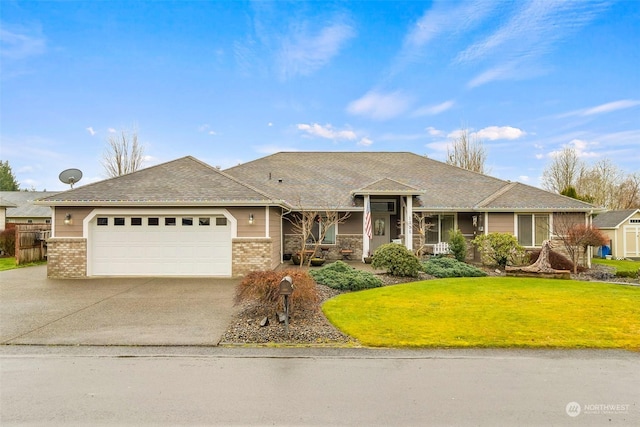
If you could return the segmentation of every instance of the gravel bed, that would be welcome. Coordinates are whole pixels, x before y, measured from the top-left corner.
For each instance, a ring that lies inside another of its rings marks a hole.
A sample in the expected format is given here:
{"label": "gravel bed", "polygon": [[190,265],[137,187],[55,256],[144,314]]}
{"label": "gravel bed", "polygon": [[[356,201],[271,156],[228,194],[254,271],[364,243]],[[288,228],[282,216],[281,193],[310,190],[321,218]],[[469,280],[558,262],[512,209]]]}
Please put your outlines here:
{"label": "gravel bed", "polygon": [[[234,316],[221,341],[222,345],[267,344],[298,345],[338,346],[348,345],[357,346],[359,342],[337,330],[326,318],[320,309],[314,312],[306,311],[292,312],[290,316],[289,333],[286,333],[284,323],[279,323],[276,313],[268,312],[256,303],[246,303],[241,306]],[[572,279],[586,281],[601,281],[626,284],[638,284],[638,279],[628,279],[615,277],[608,266],[594,265],[591,269],[584,272],[572,275]],[[376,274],[382,279],[384,286],[416,281],[432,279],[432,276],[423,273],[417,278],[406,278],[396,277],[385,274]],[[344,292],[322,285],[316,285],[321,299],[321,303]],[[488,276],[504,276],[504,272],[498,270],[486,269]],[[268,317],[270,325],[262,327],[260,323],[264,317]]]}

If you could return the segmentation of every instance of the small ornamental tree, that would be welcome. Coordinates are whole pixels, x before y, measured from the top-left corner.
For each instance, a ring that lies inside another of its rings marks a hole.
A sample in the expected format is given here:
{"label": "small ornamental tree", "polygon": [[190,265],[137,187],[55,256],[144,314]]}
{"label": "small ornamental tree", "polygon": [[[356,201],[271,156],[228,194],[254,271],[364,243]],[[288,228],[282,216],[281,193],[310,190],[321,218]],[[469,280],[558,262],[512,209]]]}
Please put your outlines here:
{"label": "small ornamental tree", "polygon": [[489,265],[496,265],[504,269],[509,264],[514,264],[517,259],[522,259],[525,251],[523,247],[519,245],[516,237],[508,233],[488,233],[490,234],[477,236],[471,243],[477,246],[482,258],[483,263]]}
{"label": "small ornamental tree", "polygon": [[465,262],[467,253],[467,244],[466,239],[462,233],[459,229],[455,229],[450,232],[450,237],[449,246],[450,250],[453,254],[456,260],[460,262]]}
{"label": "small ornamental tree", "polygon": [[380,269],[385,269],[387,273],[396,276],[402,276],[417,277],[421,266],[416,256],[403,245],[394,243],[391,243],[379,246],[373,255],[372,264],[373,268]]}

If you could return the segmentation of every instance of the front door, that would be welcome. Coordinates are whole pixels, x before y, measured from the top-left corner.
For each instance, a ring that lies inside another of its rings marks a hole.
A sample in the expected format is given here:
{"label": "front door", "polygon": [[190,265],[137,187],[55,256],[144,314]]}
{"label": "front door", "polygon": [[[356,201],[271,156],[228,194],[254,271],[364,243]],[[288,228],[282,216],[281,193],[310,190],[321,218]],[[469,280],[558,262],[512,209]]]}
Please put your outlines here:
{"label": "front door", "polygon": [[390,214],[386,213],[376,213],[372,215],[372,237],[370,250],[372,255],[378,247],[384,244],[390,243]]}

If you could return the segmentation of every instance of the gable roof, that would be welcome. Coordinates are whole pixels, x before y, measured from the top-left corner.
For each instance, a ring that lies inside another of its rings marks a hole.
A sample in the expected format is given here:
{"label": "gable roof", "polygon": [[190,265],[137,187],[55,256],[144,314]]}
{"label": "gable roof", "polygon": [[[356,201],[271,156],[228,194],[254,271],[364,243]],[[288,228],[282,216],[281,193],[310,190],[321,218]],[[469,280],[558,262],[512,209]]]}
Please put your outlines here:
{"label": "gable roof", "polygon": [[0,194],[0,206],[7,206],[6,215],[7,218],[51,218],[51,209],[46,206],[42,206],[34,204],[37,199],[57,194],[59,192],[33,191],[2,191]]}
{"label": "gable roof", "polygon": [[393,193],[392,189],[398,190],[398,194],[413,194],[418,196],[417,210],[439,210],[443,211],[508,209],[521,210],[560,210],[589,211],[594,209],[593,205],[518,183],[513,183],[453,166],[409,152],[281,152],[227,169],[225,172],[286,202],[292,207],[329,207],[345,209],[357,209],[362,204],[354,199],[354,195]]}
{"label": "gable roof", "polygon": [[631,217],[640,211],[640,209],[629,209],[625,210],[620,210],[610,211],[597,215],[593,220],[593,225],[599,228],[604,229],[618,228],[622,223],[627,221]]}
{"label": "gable roof", "polygon": [[182,158],[113,178],[80,187],[42,199],[38,203],[52,205],[107,205],[111,204],[121,206],[144,205],[201,205],[206,206],[244,204],[270,204],[274,203],[266,194],[190,156]]}

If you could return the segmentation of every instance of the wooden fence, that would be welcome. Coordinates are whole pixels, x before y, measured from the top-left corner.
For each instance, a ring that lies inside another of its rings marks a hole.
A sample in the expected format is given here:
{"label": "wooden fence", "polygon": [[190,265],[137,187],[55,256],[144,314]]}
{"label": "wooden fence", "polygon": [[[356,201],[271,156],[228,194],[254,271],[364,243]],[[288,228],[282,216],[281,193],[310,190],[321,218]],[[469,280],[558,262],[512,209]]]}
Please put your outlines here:
{"label": "wooden fence", "polygon": [[15,246],[15,251],[16,265],[45,260],[47,255],[46,240],[50,237],[51,229],[51,225],[43,223],[15,224],[15,231],[16,235]]}

